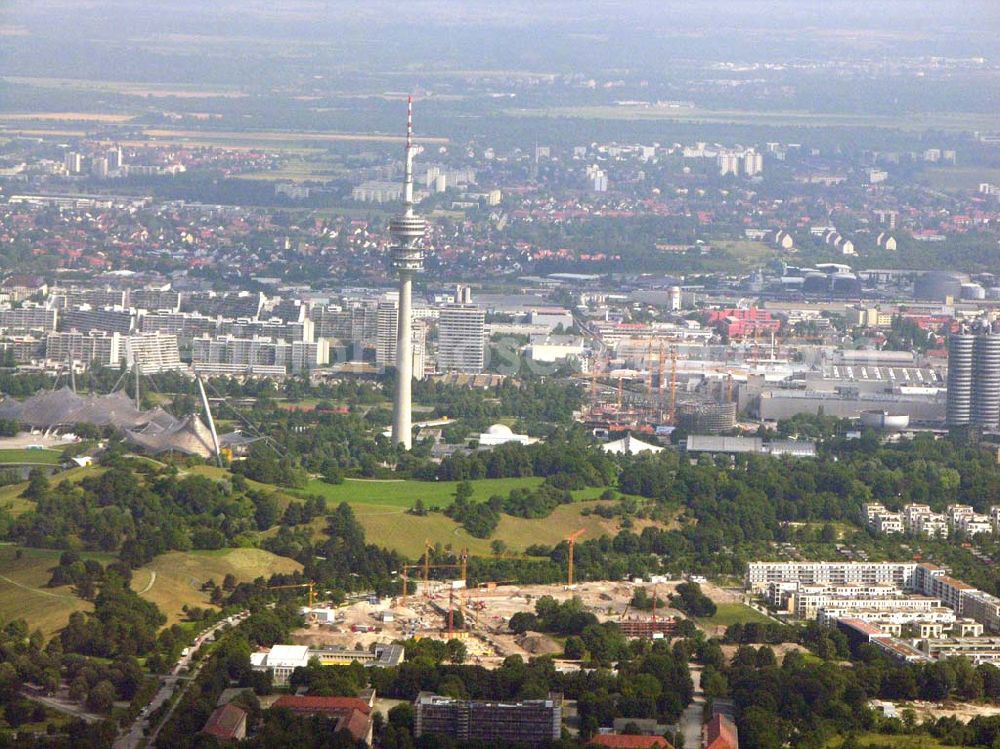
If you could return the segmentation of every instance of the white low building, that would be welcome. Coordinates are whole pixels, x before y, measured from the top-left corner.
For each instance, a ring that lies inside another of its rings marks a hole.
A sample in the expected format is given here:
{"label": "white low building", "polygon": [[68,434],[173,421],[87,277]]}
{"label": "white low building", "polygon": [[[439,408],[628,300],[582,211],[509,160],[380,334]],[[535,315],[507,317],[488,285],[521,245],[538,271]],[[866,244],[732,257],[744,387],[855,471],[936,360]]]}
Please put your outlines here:
{"label": "white low building", "polygon": [[550,363],[572,358],[578,359],[582,357],[585,350],[582,336],[564,335],[532,335],[527,351],[529,357],[532,361]]}
{"label": "white low building", "polygon": [[287,685],[289,678],[296,668],[303,668],[308,665],[309,657],[309,646],[285,645],[278,644],[272,647],[268,652],[251,653],[251,666],[254,671],[271,672],[273,686],[280,686]]}
{"label": "white low building", "polygon": [[644,442],[628,434],[626,436],[618,440],[606,443],[601,446],[601,449],[610,454],[625,454],[636,455],[643,452],[659,453],[666,448]]}
{"label": "white low building", "polygon": [[519,443],[523,445],[528,445],[537,442],[538,440],[527,435],[517,434],[512,431],[507,425],[497,423],[491,426],[483,433],[479,435],[478,442],[480,447],[491,447],[511,443]]}

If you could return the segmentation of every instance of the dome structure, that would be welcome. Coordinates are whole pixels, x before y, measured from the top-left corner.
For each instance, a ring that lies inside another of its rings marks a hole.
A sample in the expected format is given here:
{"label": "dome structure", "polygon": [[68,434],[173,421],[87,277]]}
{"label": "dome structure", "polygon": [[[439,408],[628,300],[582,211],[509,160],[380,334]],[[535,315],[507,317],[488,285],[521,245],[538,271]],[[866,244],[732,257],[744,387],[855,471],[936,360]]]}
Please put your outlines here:
{"label": "dome structure", "polygon": [[503,436],[505,437],[513,435],[512,430],[508,426],[498,423],[490,426],[485,433],[494,436]]}

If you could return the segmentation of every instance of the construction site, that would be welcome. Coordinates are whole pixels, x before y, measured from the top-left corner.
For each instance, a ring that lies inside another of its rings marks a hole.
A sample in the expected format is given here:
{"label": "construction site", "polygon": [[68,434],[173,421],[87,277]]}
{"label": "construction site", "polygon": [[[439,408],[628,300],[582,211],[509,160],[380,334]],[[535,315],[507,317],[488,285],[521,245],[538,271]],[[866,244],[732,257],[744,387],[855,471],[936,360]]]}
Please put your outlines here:
{"label": "construction site", "polygon": [[634,433],[669,433],[671,427],[679,427],[689,431],[714,434],[730,430],[736,425],[738,409],[736,395],[736,384],[746,382],[754,368],[766,365],[774,359],[775,344],[772,339],[769,358],[764,356],[759,341],[746,345],[742,363],[734,366],[718,359],[719,352],[708,346],[669,337],[622,340],[595,353],[589,364],[589,371],[577,375],[589,389],[588,405],[582,416],[584,422],[603,436],[628,430]]}
{"label": "construction site", "polygon": [[[593,613],[601,622],[610,621],[618,623],[628,637],[670,637],[680,613],[667,608],[655,612],[631,610],[629,604],[637,588],[645,588],[650,594],[654,586],[649,583],[609,582],[588,582],[569,588],[564,585],[488,585],[465,588],[461,580],[432,580],[427,587],[421,580],[416,592],[403,598],[368,599],[334,607],[320,605],[302,608],[309,624],[293,634],[293,643],[315,647],[340,647],[367,651],[375,644],[400,640],[430,638],[445,640],[456,638],[465,642],[469,661],[483,665],[498,665],[508,655],[533,656],[562,653],[562,644],[545,634],[530,632],[520,635],[511,632],[508,625],[512,616],[521,612],[533,613],[538,599],[547,595],[560,602],[578,596],[586,611]],[[661,601],[677,584],[669,582],[655,586]]]}
{"label": "construction site", "polygon": [[[504,581],[468,585],[466,575],[467,556],[463,553],[458,564],[432,564],[427,554],[422,564],[407,565],[402,571],[406,594],[390,598],[369,597],[334,607],[316,602],[314,586],[308,583],[295,586],[309,589],[309,605],[302,609],[308,625],[293,634],[293,643],[318,648],[344,648],[369,651],[375,644],[411,639],[433,638],[445,641],[457,638],[465,643],[468,661],[485,666],[498,666],[507,655],[531,656],[562,654],[562,642],[538,632],[512,633],[509,627],[510,619],[517,613],[534,613],[537,600],[545,595],[561,602],[577,597],[586,611],[595,615],[600,622],[617,622],[627,637],[658,639],[671,635],[681,614],[663,604],[679,582],[666,580],[574,583],[569,563],[566,583],[545,585],[519,585]],[[637,590],[644,589],[653,606],[651,611],[640,611],[630,607]],[[569,536],[574,542],[579,534]]]}

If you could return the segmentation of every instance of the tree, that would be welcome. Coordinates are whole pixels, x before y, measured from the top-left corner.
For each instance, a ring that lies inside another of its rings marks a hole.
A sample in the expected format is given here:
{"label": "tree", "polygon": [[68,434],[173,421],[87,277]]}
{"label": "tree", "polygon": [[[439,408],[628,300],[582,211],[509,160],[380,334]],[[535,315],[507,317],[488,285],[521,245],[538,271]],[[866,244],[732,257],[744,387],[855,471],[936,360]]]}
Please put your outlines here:
{"label": "tree", "polygon": [[87,697],[86,704],[88,709],[96,713],[106,713],[110,712],[114,702],[116,694],[113,684],[107,680],[102,680],[95,685],[90,691]]}
{"label": "tree", "polygon": [[507,544],[503,541],[499,539],[495,539],[491,541],[490,548],[494,556],[498,558],[503,557],[507,550]]}
{"label": "tree", "polygon": [[585,650],[583,640],[578,636],[571,636],[566,638],[564,649],[564,658],[571,660],[581,660],[584,656]]}
{"label": "tree", "polygon": [[29,472],[28,483],[26,487],[22,493],[22,497],[29,499],[38,500],[47,495],[51,486],[43,469],[39,467],[35,467]]}
{"label": "tree", "polygon": [[539,621],[537,615],[530,612],[518,612],[512,615],[508,623],[509,630],[517,634],[523,634],[528,631],[539,629]]}

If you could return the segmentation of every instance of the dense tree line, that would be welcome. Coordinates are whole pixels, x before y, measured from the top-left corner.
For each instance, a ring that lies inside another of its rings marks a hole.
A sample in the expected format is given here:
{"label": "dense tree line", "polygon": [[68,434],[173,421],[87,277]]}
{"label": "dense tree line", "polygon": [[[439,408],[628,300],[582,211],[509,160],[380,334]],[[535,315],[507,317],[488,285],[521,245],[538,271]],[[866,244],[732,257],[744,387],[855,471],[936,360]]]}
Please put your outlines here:
{"label": "dense tree line", "polygon": [[[0,529],[6,527],[6,538],[30,546],[45,548],[67,548],[81,544],[87,550],[118,553],[123,566],[115,565],[115,573],[126,580],[130,575],[127,568],[142,566],[163,552],[254,545],[257,534],[278,524],[292,526],[308,523],[326,512],[324,499],[310,496],[301,501],[288,503],[283,513],[276,498],[268,492],[249,489],[240,476],[235,476],[232,484],[197,475],[177,476],[171,468],[158,469],[117,459],[102,473],[88,476],[78,483],[63,481],[52,488],[42,474],[33,477],[23,495],[37,503],[34,510],[0,524]],[[55,571],[52,585],[70,583],[81,587],[90,598],[103,573],[95,562],[69,555]]]}
{"label": "dense tree line", "polygon": [[604,453],[593,451],[591,444],[568,435],[568,439],[554,438],[547,442],[530,445],[508,444],[484,451],[477,451],[467,455],[458,454],[445,458],[436,469],[434,477],[440,480],[463,480],[528,476],[559,477],[564,488],[582,488],[586,486],[607,486],[615,480],[618,470],[613,460]]}
{"label": "dense tree line", "polygon": [[166,623],[166,618],[154,604],[140,597],[118,580],[111,580],[105,584],[94,600],[94,612],[87,614],[78,611],[71,614],[68,624],[60,633],[60,642],[64,651],[108,658],[123,656],[142,656],[156,648],[158,629]]}

